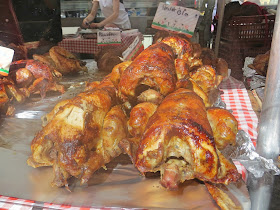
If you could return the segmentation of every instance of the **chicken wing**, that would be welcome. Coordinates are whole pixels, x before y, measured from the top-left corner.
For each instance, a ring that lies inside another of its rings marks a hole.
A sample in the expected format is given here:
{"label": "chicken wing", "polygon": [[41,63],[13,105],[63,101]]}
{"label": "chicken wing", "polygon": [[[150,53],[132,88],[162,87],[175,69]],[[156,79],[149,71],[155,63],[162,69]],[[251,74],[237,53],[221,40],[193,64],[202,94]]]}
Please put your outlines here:
{"label": "chicken wing", "polygon": [[144,132],[149,119],[154,113],[156,110],[158,106],[156,104],[149,102],[144,102],[138,104],[132,108],[127,125],[129,134],[129,138],[122,139],[119,144],[123,152],[123,153],[128,154],[128,155],[133,163],[135,163],[136,152],[139,146],[140,140]]}
{"label": "chicken wing", "polygon": [[217,75],[215,70],[212,66],[208,65],[204,65],[189,73],[192,80],[196,82],[202,89],[204,92],[208,94],[211,90],[215,89],[220,83],[222,78],[218,77],[217,79]]}
{"label": "chicken wing", "polygon": [[211,108],[207,110],[207,117],[213,131],[213,135],[215,140],[216,147],[221,150],[222,149],[224,149],[227,145],[232,144],[230,145],[235,145],[236,141],[236,137],[238,130],[238,123],[234,116],[227,110],[226,109],[216,108]]}
{"label": "chicken wing", "polygon": [[119,142],[123,139],[127,137],[127,119],[126,115],[124,111],[120,105],[116,105],[108,112],[104,119],[103,125],[99,140],[96,146],[96,150],[91,154],[87,162],[83,167],[84,171],[82,175],[81,182],[84,183],[88,182],[92,174],[101,167],[105,167],[105,164],[109,163],[112,159],[120,155],[123,152],[119,146]]}

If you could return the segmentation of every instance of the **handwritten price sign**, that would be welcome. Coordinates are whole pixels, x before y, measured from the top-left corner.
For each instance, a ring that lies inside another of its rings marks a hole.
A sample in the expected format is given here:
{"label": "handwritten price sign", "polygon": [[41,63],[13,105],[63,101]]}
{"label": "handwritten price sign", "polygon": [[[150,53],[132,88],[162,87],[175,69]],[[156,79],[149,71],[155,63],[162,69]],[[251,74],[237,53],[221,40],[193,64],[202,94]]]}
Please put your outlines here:
{"label": "handwritten price sign", "polygon": [[184,33],[189,37],[192,37],[200,14],[200,12],[196,10],[178,6],[174,6],[165,4],[161,2],[159,5],[152,24],[152,28],[177,32]]}
{"label": "handwritten price sign", "polygon": [[121,43],[121,32],[119,31],[98,31],[97,36],[97,44],[101,46],[110,45],[120,45]]}
{"label": "handwritten price sign", "polygon": [[7,76],[8,76],[9,72],[10,65],[12,61],[14,54],[14,50],[12,50],[12,49],[0,46],[0,75]]}

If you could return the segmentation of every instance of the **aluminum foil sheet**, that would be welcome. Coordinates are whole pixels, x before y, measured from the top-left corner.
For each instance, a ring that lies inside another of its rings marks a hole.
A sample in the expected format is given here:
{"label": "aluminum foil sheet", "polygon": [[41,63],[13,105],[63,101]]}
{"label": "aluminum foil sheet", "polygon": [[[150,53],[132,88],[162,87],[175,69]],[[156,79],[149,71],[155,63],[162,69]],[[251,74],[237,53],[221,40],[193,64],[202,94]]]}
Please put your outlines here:
{"label": "aluminum foil sheet", "polygon": [[222,151],[225,156],[232,159],[233,160],[239,161],[245,167],[249,173],[255,177],[255,179],[268,177],[266,178],[270,180],[272,176],[276,175],[280,175],[280,170],[276,165],[272,159],[267,159],[261,156],[257,153],[255,148],[248,134],[242,130],[239,130],[236,139],[236,145],[234,146],[229,146]]}
{"label": "aluminum foil sheet", "polygon": [[[88,60],[89,73],[82,73],[78,76],[64,77],[61,83],[67,87],[66,93],[62,95],[49,95],[44,99],[34,97],[22,105],[17,107],[16,113],[14,117],[2,118],[0,122],[0,195],[14,197],[36,201],[34,206],[42,206],[44,202],[69,205],[76,207],[92,207],[99,208],[103,207],[116,208],[162,209],[219,209],[212,199],[205,186],[202,182],[195,180],[187,181],[182,184],[178,191],[169,191],[162,187],[159,182],[159,176],[147,177],[142,177],[125,154],[116,158],[106,166],[107,170],[103,169],[98,170],[92,177],[87,185],[81,186],[77,179],[71,179],[70,192],[63,188],[52,187],[51,182],[53,178],[53,172],[51,167],[42,167],[34,169],[26,164],[26,160],[31,153],[30,148],[30,144],[36,133],[41,130],[41,117],[50,111],[61,100],[72,98],[84,89],[86,81],[100,80],[108,73],[98,72],[94,61]],[[233,200],[241,205],[243,209],[250,209],[250,201],[248,191],[245,183],[241,180],[239,183],[231,184],[226,187],[226,192]]]}
{"label": "aluminum foil sheet", "polygon": [[246,57],[245,60],[243,70],[242,68],[244,77],[249,78],[250,78],[250,82],[249,83],[251,89],[256,89],[261,87],[265,87],[265,83],[266,77],[258,74],[255,70],[248,67],[249,64],[252,64],[255,58],[250,57]]}

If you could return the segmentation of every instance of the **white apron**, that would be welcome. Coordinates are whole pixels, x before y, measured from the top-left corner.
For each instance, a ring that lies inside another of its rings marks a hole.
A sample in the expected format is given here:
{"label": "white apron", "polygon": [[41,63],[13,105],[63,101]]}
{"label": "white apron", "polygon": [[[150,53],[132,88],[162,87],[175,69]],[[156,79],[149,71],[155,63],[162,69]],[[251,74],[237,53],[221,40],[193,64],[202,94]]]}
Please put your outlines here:
{"label": "white apron", "polygon": [[[125,10],[124,4],[120,2],[119,7],[119,15],[112,23],[118,26],[119,28],[124,29],[129,29],[131,28],[131,24],[127,13]],[[99,4],[101,11],[105,17],[106,18],[113,14],[113,0],[99,0]]]}

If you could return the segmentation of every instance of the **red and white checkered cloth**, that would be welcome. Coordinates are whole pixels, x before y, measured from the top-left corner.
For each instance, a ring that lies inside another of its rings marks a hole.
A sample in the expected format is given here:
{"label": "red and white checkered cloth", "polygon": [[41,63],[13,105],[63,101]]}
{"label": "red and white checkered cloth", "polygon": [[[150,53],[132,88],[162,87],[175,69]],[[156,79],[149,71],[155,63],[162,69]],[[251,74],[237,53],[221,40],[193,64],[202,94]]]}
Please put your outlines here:
{"label": "red and white checkered cloth", "polygon": [[[257,132],[258,122],[258,118],[252,107],[250,99],[247,90],[242,82],[237,80],[230,76],[229,79],[222,83],[219,89],[223,92],[221,96],[222,100],[226,103],[226,107],[228,110],[232,110],[232,114],[234,115],[238,122],[238,129],[243,130],[248,133],[253,143],[256,147]],[[247,171],[245,167],[238,161],[233,161],[238,171],[242,176],[242,178],[246,183],[247,179]]]}
{"label": "red and white checkered cloth", "polygon": [[223,93],[221,96],[222,100],[226,103],[226,107],[228,110],[232,110],[232,113],[238,121],[239,129],[243,130],[248,133],[254,145],[256,146],[257,132],[258,122],[258,118],[252,107],[250,99],[247,91],[243,83],[231,77],[229,79],[221,84],[220,88]]}
{"label": "red and white checkered cloth", "polygon": [[233,161],[233,162],[237,169],[240,174],[241,174],[242,178],[246,184],[248,175],[246,168],[243,166],[245,165],[243,165],[238,161]]}
{"label": "red and white checkered cloth", "polygon": [[[253,111],[248,93],[243,84],[231,77],[229,79],[221,84],[220,88],[223,92],[222,96],[222,100],[226,103],[227,109],[231,109],[239,124],[239,129],[242,129],[248,133],[253,141],[255,141],[257,137],[257,129],[258,119],[254,111]],[[31,210],[36,207],[42,209],[57,209],[80,210],[97,210],[96,208],[78,207],[39,202],[10,197],[2,196],[0,194],[0,210],[6,209],[27,210]],[[247,172],[245,168],[242,164],[237,161],[233,162],[242,176],[243,179],[246,183],[247,177]],[[107,208],[98,208],[98,210],[110,210],[113,208]],[[119,208],[119,210],[124,210],[127,208]]]}
{"label": "red and white checkered cloth", "polygon": [[[98,51],[103,48],[97,44],[97,39],[85,39],[80,36],[76,38],[66,38],[59,42],[58,45],[73,53],[78,53],[93,54],[98,52]],[[138,34],[130,36],[122,36],[121,48],[122,47],[124,47],[125,50],[129,45],[131,45],[134,40],[137,37],[135,36],[139,36],[140,39],[143,40],[143,35],[140,33],[138,33]]]}
{"label": "red and white checkered cloth", "polygon": [[38,209],[47,210],[51,209],[60,210],[64,209],[71,210],[129,210],[126,208],[116,208],[104,207],[100,208],[86,207],[78,207],[67,205],[59,205],[51,203],[37,202],[32,200],[28,200],[11,197],[3,196],[0,195],[0,210],[29,210]]}

